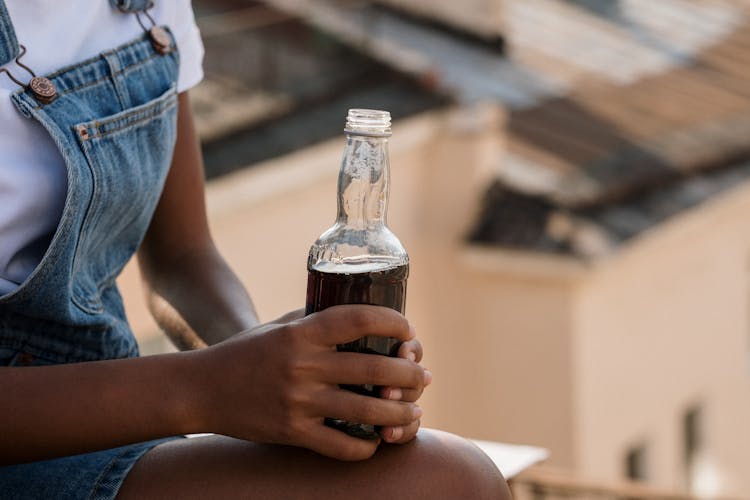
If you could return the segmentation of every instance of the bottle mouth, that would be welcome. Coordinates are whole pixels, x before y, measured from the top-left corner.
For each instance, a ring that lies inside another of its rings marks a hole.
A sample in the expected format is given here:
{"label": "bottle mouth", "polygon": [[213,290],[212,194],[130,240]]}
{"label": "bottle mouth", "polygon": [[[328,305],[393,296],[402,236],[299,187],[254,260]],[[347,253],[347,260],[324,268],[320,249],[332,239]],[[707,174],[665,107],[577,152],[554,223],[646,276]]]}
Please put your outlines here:
{"label": "bottle mouth", "polygon": [[346,133],[352,135],[362,135],[378,137],[389,137],[391,134],[391,117],[388,111],[365,109],[349,109],[345,129]]}

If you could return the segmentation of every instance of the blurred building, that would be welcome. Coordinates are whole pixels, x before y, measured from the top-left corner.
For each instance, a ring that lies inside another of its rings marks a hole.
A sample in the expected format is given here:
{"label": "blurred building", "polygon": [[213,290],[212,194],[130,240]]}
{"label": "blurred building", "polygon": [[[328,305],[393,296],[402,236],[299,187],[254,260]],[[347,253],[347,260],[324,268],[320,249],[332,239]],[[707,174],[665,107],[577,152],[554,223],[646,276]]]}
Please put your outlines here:
{"label": "blurred building", "polygon": [[[264,320],[304,304],[308,245],[333,221],[344,117],[348,107],[389,108],[397,119],[391,144],[392,196],[389,223],[408,248],[412,260],[407,312],[422,338],[436,382],[424,397],[425,424],[477,438],[538,445],[551,449],[550,464],[600,480],[637,479],[677,493],[741,495],[750,490],[746,467],[750,458],[750,348],[750,225],[750,10],[747,2],[715,0],[618,1],[508,0],[439,1],[225,0],[195,3],[207,48],[207,81],[193,93],[209,178],[209,211],[216,242],[249,287]],[[121,280],[132,322],[147,347],[156,328],[144,312],[132,268]]]}

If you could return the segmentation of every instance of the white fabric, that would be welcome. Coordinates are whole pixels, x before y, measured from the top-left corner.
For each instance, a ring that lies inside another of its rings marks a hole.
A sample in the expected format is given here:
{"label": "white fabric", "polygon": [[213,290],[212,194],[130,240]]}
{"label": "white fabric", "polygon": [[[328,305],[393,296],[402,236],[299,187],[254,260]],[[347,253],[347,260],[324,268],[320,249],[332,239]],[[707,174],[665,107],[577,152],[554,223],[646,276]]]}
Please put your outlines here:
{"label": "white fabric", "polygon": [[[0,73],[0,295],[13,291],[24,281],[40,261],[60,220],[67,191],[67,174],[63,159],[50,137],[38,122],[24,117],[16,110],[9,96],[19,88],[4,75]],[[5,0],[19,43],[26,46],[27,52],[22,61],[39,75],[47,74],[63,67],[83,61],[105,50],[111,49],[142,35],[143,31],[134,14],[126,14],[112,8],[108,0]],[[188,90],[202,79],[203,47],[189,0],[156,0],[155,5],[149,12],[158,24],[168,26],[175,36],[181,56],[178,84],[178,91]],[[26,81],[30,76],[12,62],[6,66],[20,81]]]}
{"label": "white fabric", "polygon": [[480,440],[472,440],[495,464],[502,473],[505,479],[509,480],[516,476],[533,465],[547,460],[550,454],[547,449],[531,446],[510,444]]}

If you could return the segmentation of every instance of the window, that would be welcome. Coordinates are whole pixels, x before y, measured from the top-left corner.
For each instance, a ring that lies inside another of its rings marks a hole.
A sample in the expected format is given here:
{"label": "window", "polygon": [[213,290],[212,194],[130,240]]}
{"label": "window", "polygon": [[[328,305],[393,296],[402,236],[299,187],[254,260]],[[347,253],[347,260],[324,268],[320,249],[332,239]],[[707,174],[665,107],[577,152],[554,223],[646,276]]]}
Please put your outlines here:
{"label": "window", "polygon": [[696,467],[696,462],[704,446],[703,423],[702,411],[700,406],[693,406],[685,411],[682,421],[683,458],[685,469],[685,475],[688,487],[692,487],[695,481]]}
{"label": "window", "polygon": [[648,480],[647,455],[646,445],[640,445],[630,448],[625,455],[625,477],[631,480],[642,481]]}

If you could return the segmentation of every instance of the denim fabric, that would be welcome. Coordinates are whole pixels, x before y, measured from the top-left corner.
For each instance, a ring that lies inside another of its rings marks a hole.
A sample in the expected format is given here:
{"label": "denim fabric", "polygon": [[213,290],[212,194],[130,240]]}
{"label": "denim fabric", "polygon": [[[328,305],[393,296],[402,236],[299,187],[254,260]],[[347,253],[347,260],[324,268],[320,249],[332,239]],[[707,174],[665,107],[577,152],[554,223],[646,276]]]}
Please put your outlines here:
{"label": "denim fabric", "polygon": [[140,39],[89,60],[47,76],[56,86],[59,97],[50,104],[44,105],[37,101],[30,90],[20,90],[11,97],[21,113],[40,122],[51,135],[64,157],[68,173],[68,193],[60,224],[41,263],[18,289],[0,298],[0,347],[21,349],[30,354],[42,356],[60,363],[137,356],[137,345],[127,324],[121,300],[114,280],[140,243],[158,201],[170,164],[176,133],[176,82],[178,67],[177,51],[162,56],[155,52],[146,35]]}
{"label": "denim fabric", "polygon": [[[138,347],[127,322],[115,278],[140,244],[150,222],[170,166],[176,135],[178,51],[163,55],[157,54],[146,34],[132,42],[47,76],[57,88],[58,97],[48,105],[37,101],[30,89],[21,89],[11,97],[17,109],[28,118],[38,121],[48,132],[63,156],[67,171],[68,191],[62,216],[51,243],[39,265],[17,290],[0,297],[0,366],[27,366],[77,362],[138,356]],[[156,441],[110,450],[23,465],[0,467],[0,498],[113,498],[129,469],[141,455],[161,441]],[[11,40],[12,25],[4,8],[0,13],[0,40]],[[54,408],[50,408],[50,418],[54,418]]]}
{"label": "denim fabric", "polygon": [[19,47],[13,27],[5,5],[4,0],[0,0],[0,66],[4,65],[16,58],[19,54]]}
{"label": "denim fabric", "polygon": [[0,497],[4,500],[33,500],[46,499],[85,500],[101,500],[114,499],[129,471],[141,456],[157,445],[182,437],[160,439],[102,451],[31,463],[0,467]]}
{"label": "denim fabric", "polygon": [[110,0],[111,5],[116,8],[124,12],[134,12],[141,11],[145,10],[148,6],[152,0]]}

